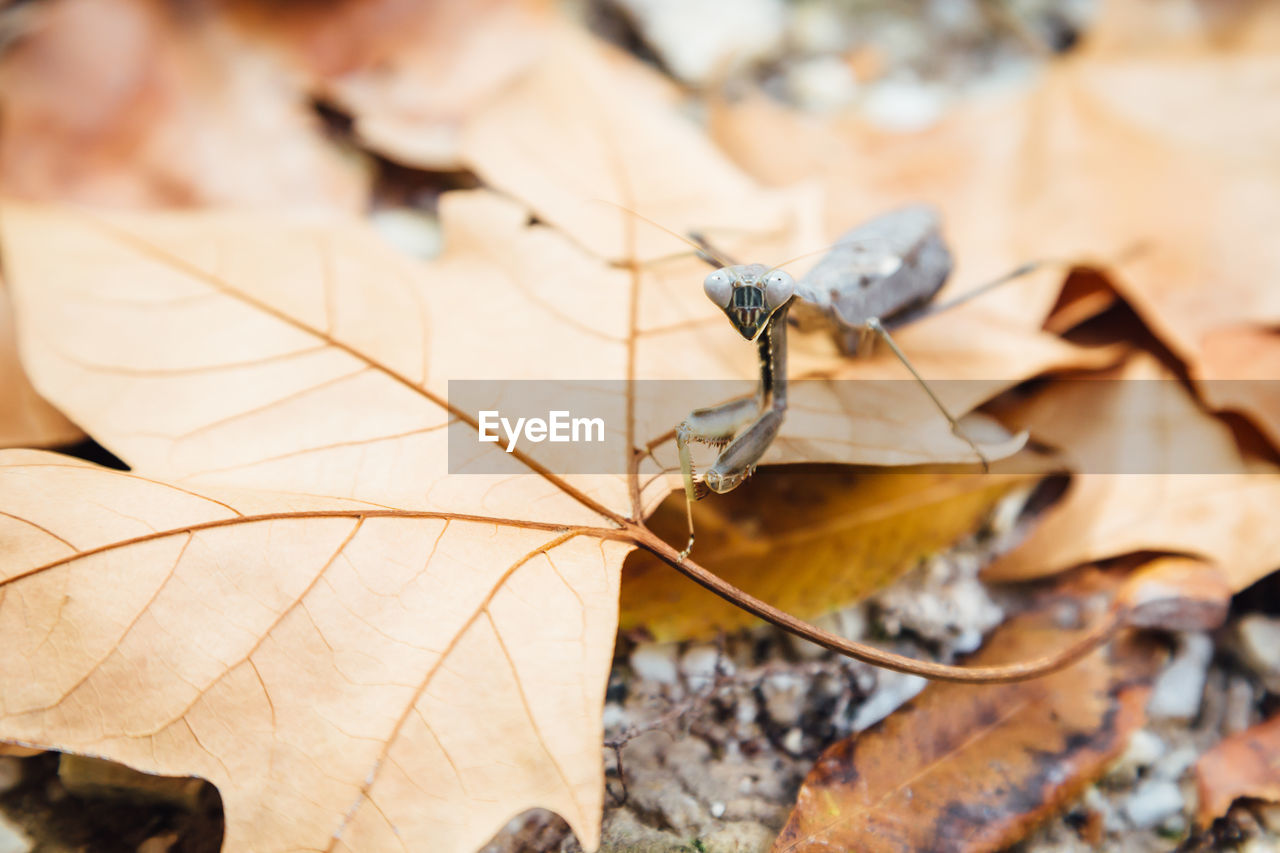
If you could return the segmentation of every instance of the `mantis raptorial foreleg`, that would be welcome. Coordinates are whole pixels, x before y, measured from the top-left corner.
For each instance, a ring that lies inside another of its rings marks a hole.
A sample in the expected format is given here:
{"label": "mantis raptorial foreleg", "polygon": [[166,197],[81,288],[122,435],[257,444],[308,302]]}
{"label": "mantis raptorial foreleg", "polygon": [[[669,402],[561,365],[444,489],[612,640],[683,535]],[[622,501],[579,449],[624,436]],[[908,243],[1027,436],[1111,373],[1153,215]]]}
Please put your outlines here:
{"label": "mantis raptorial foreleg", "polygon": [[[680,558],[690,554],[695,538],[692,505],[709,491],[723,493],[732,490],[750,475],[775,438],[784,418],[787,400],[786,355],[786,318],[793,285],[787,275],[780,290],[778,281],[769,282],[774,288],[772,294],[760,293],[761,308],[771,308],[767,314],[750,318],[760,326],[754,334],[759,354],[760,378],[757,394],[752,398],[744,398],[691,413],[677,429],[676,440],[686,491],[689,541]],[[724,447],[701,481],[697,481],[688,447],[693,441]],[[737,282],[737,288],[746,293],[756,286],[757,278],[749,274]],[[747,305],[742,322],[747,322],[751,306]],[[755,301],[753,297],[738,299],[745,303]]]}
{"label": "mantis raptorial foreleg", "polygon": [[681,557],[687,556],[693,545],[694,535],[692,503],[704,497],[709,487],[704,483],[697,480],[689,448],[690,443],[700,443],[722,448],[731,442],[736,434],[746,425],[759,416],[763,401],[757,396],[735,400],[718,406],[699,409],[692,412],[676,429],[676,443],[685,486],[689,529],[689,542]]}

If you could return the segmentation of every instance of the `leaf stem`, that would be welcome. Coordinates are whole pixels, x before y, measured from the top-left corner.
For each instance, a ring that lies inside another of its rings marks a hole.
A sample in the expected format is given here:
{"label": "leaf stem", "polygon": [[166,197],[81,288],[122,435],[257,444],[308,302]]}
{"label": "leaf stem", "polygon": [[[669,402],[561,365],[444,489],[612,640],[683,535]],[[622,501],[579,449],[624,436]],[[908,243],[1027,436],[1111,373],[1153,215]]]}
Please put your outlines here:
{"label": "leaf stem", "polygon": [[850,640],[817,627],[754,597],[689,559],[680,560],[679,552],[642,525],[629,525],[629,531],[636,542],[701,586],[741,608],[797,636],[842,655],[880,667],[933,680],[967,683],[999,683],[1026,680],[1050,674],[1071,665],[1112,638],[1125,624],[1126,607],[1115,606],[1073,642],[1052,654],[1020,663],[986,666],[956,666],[916,659]]}

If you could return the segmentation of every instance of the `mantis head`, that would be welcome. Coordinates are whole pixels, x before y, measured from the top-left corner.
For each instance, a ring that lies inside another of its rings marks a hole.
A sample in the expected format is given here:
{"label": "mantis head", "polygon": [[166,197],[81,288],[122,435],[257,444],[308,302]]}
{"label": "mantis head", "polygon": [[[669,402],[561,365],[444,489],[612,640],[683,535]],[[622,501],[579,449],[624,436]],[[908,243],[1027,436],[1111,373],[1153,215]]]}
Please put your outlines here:
{"label": "mantis head", "polygon": [[747,340],[752,341],[758,337],[774,313],[789,301],[795,293],[795,282],[790,274],[780,269],[770,269],[761,264],[725,266],[708,275],[704,281],[704,290],[709,299],[723,310],[736,330]]}

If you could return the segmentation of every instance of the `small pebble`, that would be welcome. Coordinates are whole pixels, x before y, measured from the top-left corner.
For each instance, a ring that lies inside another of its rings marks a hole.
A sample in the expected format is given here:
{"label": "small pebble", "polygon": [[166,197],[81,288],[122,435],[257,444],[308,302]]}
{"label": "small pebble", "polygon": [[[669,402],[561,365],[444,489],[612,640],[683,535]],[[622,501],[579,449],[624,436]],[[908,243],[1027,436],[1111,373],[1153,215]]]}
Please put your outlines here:
{"label": "small pebble", "polygon": [[920,692],[927,684],[927,680],[920,676],[885,670],[879,674],[876,689],[868,699],[859,706],[851,723],[851,728],[855,731],[861,731],[880,721]]}
{"label": "small pebble", "polygon": [[1238,849],[1240,853],[1276,853],[1276,843],[1273,839],[1259,838],[1255,837],[1247,840]]}
{"label": "small pebble", "polygon": [[624,729],[630,724],[630,716],[626,710],[622,705],[614,703],[606,703],[602,716],[603,726],[604,730],[613,730],[615,731]]}
{"label": "small pebble", "polygon": [[726,803],[719,801],[715,801],[710,804],[709,811],[712,816],[718,819],[724,816],[726,809]]}
{"label": "small pebble", "polygon": [[641,643],[632,651],[629,662],[632,669],[638,678],[662,684],[673,685],[678,684],[677,647],[673,644]]}
{"label": "small pebble", "polygon": [[1161,833],[1171,837],[1179,837],[1187,830],[1187,819],[1185,815],[1180,812],[1170,816],[1160,823],[1159,829]]}
{"label": "small pebble", "polygon": [[674,75],[692,84],[706,83],[725,73],[776,54],[780,50],[785,29],[786,9],[782,0],[736,0],[729,15],[721,0],[612,0],[633,18],[642,37]]}
{"label": "small pebble", "polygon": [[1123,831],[1124,827],[1123,819],[1118,815],[1111,802],[1095,785],[1091,785],[1082,797],[1081,802],[1085,809],[1101,816],[1102,828],[1108,832],[1116,832]]}
{"label": "small pebble", "polygon": [[168,833],[164,835],[152,836],[141,843],[138,847],[136,853],[168,853],[179,840],[179,835],[176,833]]}
{"label": "small pebble", "polygon": [[784,736],[782,740],[782,748],[789,753],[793,755],[797,755],[802,751],[803,745],[803,734],[800,728],[796,727],[789,730]]}
{"label": "small pebble", "polygon": [[27,853],[34,849],[34,842],[14,824],[0,813],[0,853]]}
{"label": "small pebble", "polygon": [[680,666],[690,690],[696,692],[711,686],[715,681],[718,667],[727,675],[732,673],[732,665],[728,660],[723,660],[719,650],[715,645],[703,645],[691,646],[680,659]]}
{"label": "small pebble", "polygon": [[932,23],[939,27],[956,33],[969,35],[980,34],[986,24],[986,20],[973,0],[930,0],[926,5],[926,11]]}
{"label": "small pebble", "polygon": [[1186,745],[1170,751],[1161,757],[1152,765],[1152,773],[1154,777],[1177,781],[1190,770],[1199,758],[1199,752],[1192,746]]}
{"label": "small pebble", "polygon": [[1201,705],[1209,666],[1215,649],[1212,640],[1207,634],[1187,633],[1181,636],[1176,654],[1171,662],[1157,678],[1148,701],[1147,710],[1149,716],[1154,719],[1166,719],[1189,720],[1195,717]]}
{"label": "small pebble", "polygon": [[1243,663],[1260,676],[1270,693],[1280,693],[1280,618],[1270,617],[1260,614],[1251,614],[1239,620],[1236,626],[1236,643]]}
{"label": "small pebble", "polygon": [[869,85],[863,103],[864,113],[871,122],[887,130],[902,132],[911,132],[924,130],[936,124],[944,112],[945,99],[939,87],[921,83],[892,80],[882,80]]}
{"label": "small pebble", "polygon": [[1255,705],[1254,688],[1247,677],[1237,674],[1230,677],[1226,688],[1221,730],[1222,736],[1228,736],[1247,730],[1255,721]]}
{"label": "small pebble", "polygon": [[849,43],[849,23],[828,0],[803,0],[793,3],[790,21],[790,34],[797,52],[815,54],[825,53],[832,54],[845,52]]}
{"label": "small pebble", "polygon": [[696,798],[681,789],[676,785],[670,785],[660,792],[656,799],[656,805],[669,826],[682,834],[695,835],[701,832],[708,822],[708,815]]}
{"label": "small pebble", "polygon": [[851,66],[838,56],[827,55],[793,62],[787,70],[787,85],[793,99],[801,107],[812,112],[831,112],[849,106],[857,95],[858,85]]}
{"label": "small pebble", "polygon": [[439,255],[443,247],[443,238],[439,221],[433,214],[413,208],[383,208],[370,214],[370,222],[376,231],[388,242],[397,249],[412,257],[429,260]]}
{"label": "small pebble", "polygon": [[1154,828],[1170,817],[1180,812],[1184,807],[1184,798],[1178,785],[1170,781],[1161,779],[1153,779],[1144,782],[1135,789],[1125,802],[1123,811],[1131,824],[1138,828]]}
{"label": "small pebble", "polygon": [[795,674],[783,672],[771,675],[762,681],[760,690],[765,702],[765,709],[771,720],[780,726],[791,727],[798,723],[805,707],[807,695],[806,685],[803,679]]}
{"label": "small pebble", "polygon": [[1109,777],[1119,780],[1135,780],[1140,772],[1158,761],[1166,752],[1165,742],[1157,735],[1146,729],[1139,729],[1131,738],[1125,750],[1108,773]]}

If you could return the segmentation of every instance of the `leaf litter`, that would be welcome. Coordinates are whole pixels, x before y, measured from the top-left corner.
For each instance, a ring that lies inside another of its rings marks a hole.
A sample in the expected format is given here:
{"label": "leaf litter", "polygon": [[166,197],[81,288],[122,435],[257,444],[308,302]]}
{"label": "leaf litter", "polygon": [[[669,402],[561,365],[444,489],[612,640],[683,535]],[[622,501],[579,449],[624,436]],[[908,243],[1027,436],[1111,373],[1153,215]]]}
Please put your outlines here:
{"label": "leaf litter", "polygon": [[[701,375],[698,371],[740,375],[749,358],[701,343],[706,336],[678,325],[690,318],[711,317],[704,304],[689,297],[687,284],[696,265],[639,266],[661,254],[662,235],[645,234],[623,216],[604,217],[583,199],[603,198],[627,201],[642,212],[678,228],[715,223],[727,229],[749,229],[755,237],[766,231],[782,234],[785,245],[774,250],[783,258],[799,243],[808,248],[820,241],[813,234],[830,233],[846,222],[834,214],[830,194],[826,203],[812,192],[761,191],[671,116],[671,92],[646,73],[614,55],[604,65],[588,66],[601,72],[598,79],[633,80],[652,110],[638,121],[625,111],[604,108],[610,103],[602,94],[567,99],[559,112],[550,110],[558,87],[575,78],[570,68],[597,61],[589,49],[565,52],[540,66],[552,82],[549,85],[535,71],[488,108],[461,137],[468,162],[494,186],[515,196],[529,208],[481,192],[453,197],[448,248],[431,277],[444,282],[468,280],[482,282],[475,290],[486,299],[466,293],[464,286],[431,287],[423,282],[422,271],[409,268],[374,247],[371,239],[346,225],[288,224],[281,233],[268,218],[209,217],[196,226],[158,216],[151,220],[126,217],[80,216],[60,220],[55,214],[5,215],[5,228],[32,229],[12,243],[5,259],[11,277],[14,265],[24,268],[16,282],[20,322],[34,324],[49,334],[22,340],[26,362],[37,387],[110,448],[119,452],[137,472],[126,475],[103,472],[120,489],[118,477],[142,488],[152,477],[178,479],[199,504],[197,495],[215,496],[230,511],[263,516],[262,525],[275,529],[293,522],[316,523],[317,528],[343,530],[337,521],[344,518],[350,528],[348,546],[364,538],[372,552],[398,554],[403,543],[424,538],[430,522],[449,530],[467,557],[460,565],[492,571],[489,534],[483,547],[472,542],[472,531],[518,517],[519,535],[533,538],[519,557],[509,557],[505,567],[513,572],[479,611],[489,623],[490,647],[504,649],[514,681],[505,686],[527,702],[530,695],[510,650],[510,637],[504,642],[500,613],[506,607],[508,616],[552,589],[570,590],[577,601],[568,610],[600,617],[602,608],[587,605],[571,558],[568,568],[560,566],[559,555],[584,548],[596,556],[585,557],[586,576],[615,581],[596,586],[591,602],[616,597],[616,574],[626,545],[601,532],[612,514],[636,519],[660,502],[670,483],[658,478],[639,496],[618,478],[566,479],[553,488],[530,488],[530,482],[549,483],[524,477],[524,486],[509,482],[486,483],[482,490],[440,476],[439,438],[423,438],[458,414],[440,405],[439,381],[459,373],[496,371],[507,366],[484,360],[482,348],[459,349],[447,334],[434,334],[431,326],[414,330],[408,320],[422,316],[414,301],[420,298],[433,308],[428,316],[469,316],[495,295],[526,299],[532,285],[543,301],[534,304],[571,336],[575,324],[563,320],[567,309],[570,318],[587,304],[592,323],[605,318],[623,321],[607,365],[625,375]],[[165,600],[185,616],[188,608],[171,581],[185,565],[193,580],[221,578],[227,558],[244,553],[244,542],[228,546],[214,569],[200,569],[208,553],[216,551],[210,543],[242,528],[240,518],[203,522],[169,516],[154,520],[141,511],[155,501],[143,500],[138,509],[144,518],[99,517],[83,525],[83,530],[117,537],[133,523],[135,538],[158,536],[136,544],[157,553],[147,555],[156,585],[125,590],[112,585],[111,549],[13,582],[6,597],[47,601],[50,607],[61,598],[40,588],[69,589],[70,577],[93,574],[96,562],[106,562],[102,573],[121,611],[113,612],[109,607],[84,624],[96,631],[69,644],[69,661],[54,664],[62,680],[39,686],[52,692],[59,719],[71,724],[59,737],[50,737],[48,712],[18,711],[21,724],[45,736],[32,738],[33,743],[79,744],[82,749],[132,758],[136,766],[158,769],[157,755],[176,773],[204,770],[193,765],[219,754],[206,750],[192,721],[203,704],[214,701],[221,690],[232,690],[236,711],[249,711],[255,693],[276,703],[259,672],[245,694],[228,685],[239,682],[236,666],[217,674],[214,684],[165,727],[154,728],[164,714],[163,706],[139,717],[136,707],[121,707],[121,729],[77,727],[67,709],[76,706],[75,691],[107,677],[113,664],[129,670],[140,657],[127,651],[148,636],[165,636]],[[1039,331],[1039,323],[1052,304],[1057,283],[1052,279],[1021,294],[1004,296],[958,313],[954,324],[930,323],[931,336],[920,331],[910,347],[922,352],[926,376],[955,375],[957,359],[1009,333],[1006,343],[991,348],[989,366],[1038,347],[1046,353],[1031,364],[1019,365],[1017,375],[985,392],[982,398],[965,401],[965,410],[1027,376],[1069,366],[1101,366],[1107,360]],[[487,813],[481,808],[448,811],[461,850],[484,839],[521,801],[534,805],[547,791],[560,790],[566,799],[562,805],[547,802],[565,815],[585,841],[590,839],[599,811],[599,771],[589,769],[598,740],[591,718],[599,719],[598,705],[584,704],[577,724],[551,725],[548,732],[540,731],[546,717],[527,707],[523,722],[535,721],[533,740],[545,751],[520,765],[559,778],[547,784],[545,779],[503,779],[513,783],[504,804]],[[408,826],[420,818],[408,787],[426,777],[402,769],[369,784],[379,786],[377,793],[362,788],[356,766],[345,783],[329,779],[307,796],[320,792],[339,800],[336,791],[357,792],[354,809],[341,813],[344,836],[378,849],[377,833],[388,825]],[[346,655],[312,612],[310,594],[320,598],[342,560],[313,569],[312,586],[292,605],[283,605],[289,590],[271,590],[278,598],[255,596],[247,611],[275,601],[280,611],[270,617],[270,605],[258,618],[273,618],[286,630],[299,620],[304,637],[313,637],[324,647],[318,659],[331,661],[331,671],[346,681],[342,659]],[[950,215],[950,222],[955,222],[963,256],[973,259],[976,268],[988,263],[996,273],[1003,262],[1026,259],[1018,252],[1027,247],[1001,241],[1008,219]],[[265,748],[287,770],[359,735],[344,729],[340,719],[316,712],[311,723],[295,733],[312,739],[310,744],[272,737]],[[554,634],[549,642],[572,657],[576,648],[579,666],[595,672],[595,684],[602,684],[613,630],[612,615],[592,626],[594,642],[585,642],[586,622],[575,633]],[[42,559],[46,565],[59,561],[50,541],[63,538],[64,549],[87,547],[67,531],[66,524],[80,532],[79,519],[68,520],[59,508],[54,517],[37,519],[40,527],[12,525],[16,537],[33,559]],[[92,258],[107,274],[86,281],[82,275],[61,295],[43,292],[46,280],[66,286],[69,266],[46,265],[34,249],[24,254],[12,250],[18,244],[25,251],[29,232],[68,257]],[[670,172],[685,181],[656,182],[630,172],[652,146],[683,142],[671,150],[702,151],[687,171]],[[243,324],[255,334],[223,335],[216,326],[204,330],[190,322],[166,326],[139,316],[155,308],[171,319],[182,316],[184,301],[215,300],[225,317],[219,323]],[[486,136],[483,121],[505,109],[526,122],[531,116],[554,115],[568,121],[553,123],[541,140],[535,122],[526,149],[513,148],[502,138],[501,122]],[[91,305],[128,319],[141,334],[114,342],[95,340],[91,331],[77,335],[73,330],[90,328]],[[832,370],[830,351],[817,344],[800,369],[827,375],[877,375],[877,363],[849,364]],[[1232,551],[1223,565],[1234,589],[1241,589],[1267,569],[1264,556],[1243,566]],[[222,775],[232,781],[220,785],[225,800],[237,798],[255,808],[263,808],[243,788],[263,784],[255,771]],[[866,456],[867,450],[837,436],[816,458],[883,463],[885,459]],[[266,358],[286,365],[259,388],[262,398],[253,399],[241,371]],[[193,672],[212,672],[236,659],[234,648],[199,648]],[[356,402],[373,407],[374,416],[361,425],[350,419],[335,424],[316,414]],[[279,644],[278,653],[293,661],[289,645],[274,629],[259,635],[257,649],[244,658],[256,670],[258,650],[263,658]],[[285,263],[263,251],[244,250],[256,229],[260,246],[278,240],[284,246],[282,257],[298,259],[304,254],[297,246],[311,246],[311,263]],[[324,710],[311,707],[315,702],[286,702],[292,688],[306,695],[305,683],[299,684],[296,675],[279,676],[283,711],[300,710],[304,714]],[[356,561],[342,548],[345,562],[363,588],[372,580],[387,581],[385,559],[377,561],[377,572],[360,572]],[[612,294],[630,286],[643,295],[629,324],[625,306],[607,303]],[[1162,322],[1158,310],[1143,312],[1184,356],[1189,351],[1178,347],[1175,320]],[[400,642],[426,653],[440,655],[420,633],[381,638],[384,642]],[[571,148],[582,140],[635,139],[637,148]],[[550,270],[562,277],[565,269],[582,285],[548,289],[537,287]],[[572,193],[564,193],[562,183],[533,179],[538,174],[577,178],[576,165],[597,164],[595,169],[583,169]],[[392,474],[407,458],[427,463],[407,463],[423,473],[417,485],[403,483]],[[383,745],[396,762],[365,761],[364,771],[394,763],[399,768],[400,729]],[[282,548],[306,546],[318,551],[327,542],[322,536],[304,536],[305,542],[283,534]],[[572,376],[573,360],[567,343],[562,358],[548,350],[548,364],[531,366],[533,371],[559,363]],[[176,569],[165,569],[175,557],[158,544],[184,539],[192,546],[177,555]],[[518,589],[516,578],[522,566],[536,564],[541,580],[518,581],[532,585]],[[165,754],[143,746],[150,738],[173,737],[174,751]],[[775,461],[805,461],[795,447],[781,446]],[[367,264],[386,278],[362,277],[351,273],[351,264]],[[244,831],[243,819],[228,802],[229,832]],[[503,687],[459,683],[460,697],[469,691],[502,691]],[[425,729],[434,736],[435,724],[450,732],[448,715],[443,723],[423,713]],[[368,654],[361,642],[347,649],[350,660],[366,661]],[[345,685],[341,688],[376,696],[378,684]],[[364,319],[370,311],[389,327],[344,320],[347,315]],[[557,229],[526,225],[530,209]],[[384,806],[405,809],[403,819],[370,812]],[[1142,311],[1144,291],[1119,288]],[[491,714],[501,702],[490,692],[479,707]],[[343,634],[352,622],[340,613],[328,613]],[[51,698],[14,694],[37,709]],[[11,457],[15,473],[32,463],[28,455]],[[1134,549],[1128,541],[1102,549],[1105,555]],[[930,364],[927,353],[931,339],[941,338],[936,360]],[[317,266],[314,248],[318,244],[334,250]],[[409,748],[408,761],[423,759],[422,747]],[[689,363],[673,363],[670,353],[688,353]],[[402,328],[402,334],[369,333],[374,328]],[[859,204],[874,205],[879,199],[872,193],[859,198]],[[525,662],[537,670],[555,655]],[[225,724],[233,715],[213,714],[214,724]],[[222,381],[200,387],[210,376],[223,372]],[[539,686],[557,682],[545,677],[529,676]],[[361,700],[350,700],[339,710],[350,713]],[[628,261],[630,269],[615,269],[608,261]],[[343,600],[344,608],[360,616],[360,607]],[[347,750],[338,751],[355,765],[361,760]],[[196,240],[194,233],[217,235],[213,241]],[[470,652],[468,642],[444,653]],[[501,324],[503,316],[490,310],[485,316]],[[294,803],[293,808],[314,809],[315,802]],[[946,341],[948,328],[959,329],[953,342]],[[589,695],[591,690],[571,685],[565,689]],[[602,69],[617,68],[621,77],[611,78]],[[239,627],[246,639],[253,634],[252,625]],[[584,299],[588,293],[605,300],[604,305]],[[79,481],[70,491],[78,497],[85,487]],[[276,569],[261,572],[274,585]],[[59,684],[74,686],[70,693],[59,695]],[[237,756],[244,732],[234,734]],[[495,338],[517,330],[495,328]],[[513,617],[524,631],[529,618]],[[372,460],[358,445],[374,447]],[[690,183],[704,172],[709,183]],[[411,586],[400,586],[394,595],[402,597]],[[539,699],[563,705],[537,690]],[[289,423],[292,434],[271,423]],[[447,739],[433,738],[446,753]],[[379,297],[391,304],[370,308]],[[261,830],[269,837],[275,831],[268,823]],[[185,731],[169,731],[180,719]],[[519,728],[513,719],[495,724]],[[484,776],[486,786],[497,784],[492,775]],[[389,536],[395,545],[381,545],[382,536]],[[171,655],[189,651],[169,645]],[[189,530],[193,525],[212,524],[208,529]],[[602,288],[598,283],[612,279],[618,283]],[[237,567],[241,571],[256,564],[251,560]],[[319,838],[322,819],[312,823]],[[142,671],[151,677],[159,677],[149,666]],[[429,579],[406,576],[403,583]],[[1069,557],[1065,564],[1092,558]],[[521,266],[536,257],[532,270]],[[609,352],[592,341],[593,351]],[[576,580],[571,584],[561,575],[566,572]],[[731,188],[724,196],[710,190]],[[259,562],[272,552],[254,554]],[[118,680],[104,683],[118,691]],[[227,737],[226,730],[205,737]],[[532,647],[543,649],[545,644],[533,640]],[[458,736],[474,737],[474,728]],[[358,721],[377,726],[375,718]],[[751,239],[751,245],[764,246],[760,239]],[[300,561],[315,566],[318,558]],[[298,518],[275,517],[294,512]],[[1092,243],[1091,250],[1111,243]],[[550,570],[538,561],[544,555]],[[378,499],[394,502],[395,510]],[[282,399],[283,407],[268,405]],[[395,686],[391,677],[382,686]]]}

